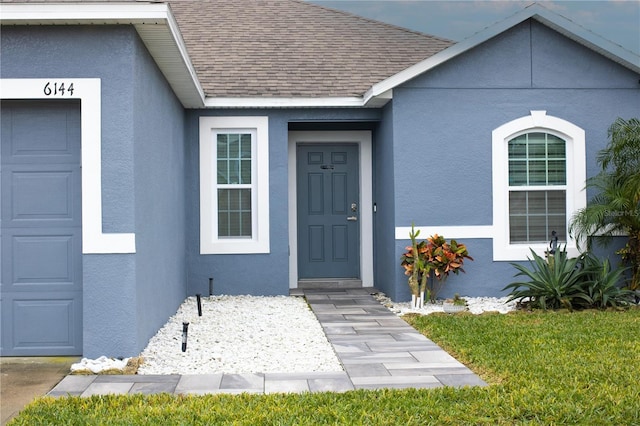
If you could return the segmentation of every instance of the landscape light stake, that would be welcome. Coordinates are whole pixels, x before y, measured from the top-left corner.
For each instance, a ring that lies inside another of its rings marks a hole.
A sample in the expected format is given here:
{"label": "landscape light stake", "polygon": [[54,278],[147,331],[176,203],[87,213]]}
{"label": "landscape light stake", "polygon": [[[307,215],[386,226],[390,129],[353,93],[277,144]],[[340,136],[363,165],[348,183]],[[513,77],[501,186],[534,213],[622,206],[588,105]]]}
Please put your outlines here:
{"label": "landscape light stake", "polygon": [[197,301],[198,315],[200,318],[202,315],[201,296],[201,295],[202,294],[196,294]]}
{"label": "landscape light stake", "polygon": [[182,352],[186,352],[187,344],[187,337],[189,322],[183,322],[182,341]]}
{"label": "landscape light stake", "polygon": [[213,294],[213,278],[209,278],[209,296],[212,296]]}

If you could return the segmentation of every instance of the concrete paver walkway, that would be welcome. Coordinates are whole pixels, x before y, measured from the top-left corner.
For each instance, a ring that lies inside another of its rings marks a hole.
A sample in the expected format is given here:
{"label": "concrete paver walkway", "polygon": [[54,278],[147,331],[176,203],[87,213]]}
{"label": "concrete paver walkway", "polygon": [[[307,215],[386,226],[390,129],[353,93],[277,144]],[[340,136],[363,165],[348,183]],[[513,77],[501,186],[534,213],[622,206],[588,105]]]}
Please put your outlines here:
{"label": "concrete paver walkway", "polygon": [[148,394],[165,392],[177,394],[306,392],[327,391],[340,392],[357,389],[402,388],[430,388],[442,386],[486,386],[485,382],[466,367],[375,300],[371,293],[371,288],[304,290],[305,295],[342,364],[345,371],[329,372],[180,375],[93,375],[89,376],[69,375],[49,392],[50,396],[143,393]]}

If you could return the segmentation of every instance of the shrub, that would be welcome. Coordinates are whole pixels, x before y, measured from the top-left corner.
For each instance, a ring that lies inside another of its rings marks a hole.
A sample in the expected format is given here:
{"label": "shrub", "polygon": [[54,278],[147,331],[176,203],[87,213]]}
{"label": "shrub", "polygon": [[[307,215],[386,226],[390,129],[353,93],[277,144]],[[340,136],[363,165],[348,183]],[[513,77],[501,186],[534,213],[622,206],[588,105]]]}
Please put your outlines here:
{"label": "shrub", "polygon": [[628,305],[632,298],[635,292],[619,287],[620,283],[624,281],[623,274],[630,268],[622,268],[612,269],[608,259],[602,260],[591,253],[586,253],[581,256],[580,263],[585,272],[583,287],[584,292],[589,296],[590,304],[586,307],[601,308],[623,306]]}
{"label": "shrub", "polygon": [[565,250],[560,250],[547,261],[532,250],[533,259],[529,259],[531,265],[531,269],[519,264],[512,264],[519,272],[515,275],[528,277],[529,281],[518,281],[505,286],[503,290],[511,289],[509,301],[516,300],[521,303],[525,301],[531,308],[551,309],[566,308],[572,310],[576,308],[602,308],[622,306],[628,305],[634,292],[618,287],[623,280],[624,269],[612,269],[608,260],[602,260],[589,252],[576,258],[569,258]]}
{"label": "shrub", "polygon": [[534,308],[551,309],[566,308],[572,310],[577,301],[591,303],[582,286],[582,281],[587,272],[578,266],[578,258],[569,258],[565,250],[558,250],[549,263],[531,249],[533,259],[529,259],[531,266],[531,270],[520,264],[511,263],[519,271],[515,276],[523,276],[528,277],[530,281],[518,281],[505,286],[503,290],[512,289],[509,301],[518,299],[521,304],[527,298],[530,306]]}

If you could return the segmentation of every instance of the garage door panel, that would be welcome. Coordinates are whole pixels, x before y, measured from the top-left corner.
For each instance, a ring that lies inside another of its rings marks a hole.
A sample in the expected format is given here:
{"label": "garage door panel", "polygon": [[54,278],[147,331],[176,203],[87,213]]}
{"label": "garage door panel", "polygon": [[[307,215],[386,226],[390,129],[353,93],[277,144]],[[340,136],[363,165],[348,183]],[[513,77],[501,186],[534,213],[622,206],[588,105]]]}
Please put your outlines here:
{"label": "garage door panel", "polygon": [[65,294],[60,292],[42,293],[36,298],[30,298],[28,293],[13,293],[5,294],[3,298],[3,311],[8,310],[13,319],[10,330],[2,330],[9,332],[9,343],[8,348],[26,355],[48,355],[54,352],[60,355],[72,355],[77,354],[77,347],[81,340],[81,319],[82,311],[81,300],[75,292]]}
{"label": "garage door panel", "polygon": [[10,205],[6,207],[10,213],[9,217],[4,218],[12,223],[5,223],[5,226],[23,226],[23,221],[31,221],[33,226],[53,226],[52,221],[58,221],[69,222],[70,227],[80,221],[78,209],[80,194],[76,193],[77,182],[78,178],[72,170],[61,170],[37,171],[24,170],[20,171],[8,171],[8,182],[12,187],[13,195],[10,201]]}
{"label": "garage door panel", "polygon": [[8,265],[12,270],[12,286],[25,285],[55,286],[62,288],[73,286],[81,267],[74,255],[74,248],[80,243],[79,238],[71,234],[63,235],[36,235],[32,236],[26,235],[13,236],[12,240],[13,260],[12,265]]}
{"label": "garage door panel", "polygon": [[60,106],[60,102],[54,101],[52,102],[41,102],[37,104],[30,102],[13,102],[10,109],[3,110],[2,129],[9,142],[3,145],[2,155],[11,158],[11,163],[42,163],[69,162],[69,158],[76,158],[78,154],[74,141],[80,139],[80,117],[77,113],[77,107]]}

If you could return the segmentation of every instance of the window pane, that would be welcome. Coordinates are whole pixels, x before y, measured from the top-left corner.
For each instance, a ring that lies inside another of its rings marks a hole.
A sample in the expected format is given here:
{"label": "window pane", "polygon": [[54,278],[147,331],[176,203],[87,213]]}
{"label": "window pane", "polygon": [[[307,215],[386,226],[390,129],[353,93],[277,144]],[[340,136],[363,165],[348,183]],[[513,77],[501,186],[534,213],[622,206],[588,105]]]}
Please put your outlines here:
{"label": "window pane", "polygon": [[251,189],[218,189],[218,237],[252,237]]}
{"label": "window pane", "polygon": [[527,192],[523,191],[513,191],[509,193],[509,205],[510,213],[515,215],[520,214],[526,214],[527,210],[526,201]]}
{"label": "window pane", "polygon": [[240,175],[242,184],[251,184],[251,161],[250,159],[248,160],[241,160],[240,163],[241,171]]}
{"label": "window pane", "polygon": [[239,161],[237,160],[229,160],[228,165],[229,170],[228,171],[228,184],[240,184],[239,169]]}
{"label": "window pane", "polygon": [[241,158],[251,158],[251,135],[249,134],[242,134],[241,137]]}
{"label": "window pane", "polygon": [[522,159],[526,158],[526,150],[527,142],[526,144],[527,139],[526,135],[524,135],[513,139],[508,143],[508,147],[509,159]]}
{"label": "window pane", "polygon": [[528,242],[544,242],[548,241],[548,236],[550,236],[550,232],[551,231],[547,232],[547,220],[546,216],[530,216],[528,219]]}
{"label": "window pane", "polygon": [[239,147],[240,141],[240,135],[236,134],[229,134],[228,137],[229,151],[228,158],[232,159],[236,159],[239,158],[240,146]]}
{"label": "window pane", "polygon": [[218,214],[218,236],[221,237],[226,237],[230,236],[229,231],[229,215],[227,212],[219,211]]}
{"label": "window pane", "polygon": [[537,191],[533,192],[527,192],[528,204],[528,214],[533,215],[546,215],[547,208],[546,197],[546,192],[542,191]]}
{"label": "window pane", "polygon": [[228,143],[227,139],[228,139],[226,134],[218,134],[217,137],[217,158],[224,158],[224,159],[228,158]]}
{"label": "window pane", "polygon": [[523,243],[546,242],[551,238],[551,231],[556,230],[560,241],[566,241],[566,190],[558,191],[510,191],[509,196],[509,226],[511,243]]}
{"label": "window pane", "polygon": [[532,133],[527,135],[528,137],[528,158],[546,158],[546,141],[545,134],[541,133]]}
{"label": "window pane", "polygon": [[567,242],[566,227],[566,217],[563,213],[562,215],[553,215],[549,216],[548,225],[549,233],[548,240],[550,240],[551,231],[556,231],[559,241],[563,242]]}
{"label": "window pane", "polygon": [[548,163],[548,185],[566,185],[566,164],[565,160],[550,160]]}
{"label": "window pane", "polygon": [[509,185],[514,186],[520,186],[527,185],[527,161],[509,161]]}
{"label": "window pane", "polygon": [[565,150],[565,145],[566,145],[564,140],[552,135],[547,135],[547,141],[548,147],[547,145],[548,158],[554,158],[563,159],[566,157]]}
{"label": "window pane", "polygon": [[560,214],[564,215],[566,206],[566,191],[548,191],[546,192],[548,199],[548,212],[551,214]]}
{"label": "window pane", "polygon": [[518,243],[527,242],[527,232],[526,217],[515,216],[517,217],[510,217],[510,243]]}
{"label": "window pane", "polygon": [[546,161],[542,160],[543,161],[529,161],[529,185],[546,185],[547,174],[546,171]]}

